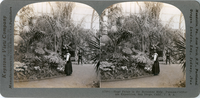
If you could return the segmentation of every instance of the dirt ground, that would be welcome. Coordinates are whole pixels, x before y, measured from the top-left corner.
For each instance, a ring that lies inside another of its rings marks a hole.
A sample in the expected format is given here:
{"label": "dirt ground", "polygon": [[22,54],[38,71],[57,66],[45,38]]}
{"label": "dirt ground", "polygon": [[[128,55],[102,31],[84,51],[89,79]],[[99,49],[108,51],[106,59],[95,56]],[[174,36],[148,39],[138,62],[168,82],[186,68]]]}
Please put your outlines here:
{"label": "dirt ground", "polygon": [[14,82],[14,88],[91,88],[93,84],[93,81],[97,82],[97,76],[95,72],[94,67],[92,64],[85,64],[81,65],[73,64],[73,72],[71,76],[67,76],[55,78],[42,80],[37,81],[21,82]]}
{"label": "dirt ground", "polygon": [[101,88],[155,88],[160,87],[158,88],[171,87],[178,87],[174,84],[176,84],[185,79],[185,75],[183,73],[180,65],[176,64],[167,65],[165,64],[160,64],[160,74],[158,76],[154,76],[139,78],[134,79],[130,80],[115,81],[109,82],[101,82]]}
{"label": "dirt ground", "polygon": [[[97,82],[98,80],[97,74],[95,73],[94,66],[91,64],[85,64],[81,65],[73,64],[73,72],[71,76],[58,77],[56,78],[41,80],[37,81],[21,82],[14,82],[14,88],[92,88],[94,82],[93,81]],[[117,81],[107,82],[101,82],[100,84],[100,88],[149,88],[174,87],[178,87],[174,84],[176,84],[183,80],[185,76],[184,75],[183,73],[180,65],[174,64],[168,65],[160,63],[160,74],[157,76],[151,76],[147,77],[139,78],[128,80]]]}

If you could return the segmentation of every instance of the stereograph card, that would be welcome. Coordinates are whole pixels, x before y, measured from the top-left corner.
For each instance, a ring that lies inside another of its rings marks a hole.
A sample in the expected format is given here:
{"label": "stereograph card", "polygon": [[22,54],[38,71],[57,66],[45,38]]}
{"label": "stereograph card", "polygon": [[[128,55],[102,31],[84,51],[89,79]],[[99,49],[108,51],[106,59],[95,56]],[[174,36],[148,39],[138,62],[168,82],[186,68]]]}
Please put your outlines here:
{"label": "stereograph card", "polygon": [[130,0],[64,0],[60,1],[46,0],[2,0],[0,7],[0,34],[1,39],[0,44],[1,56],[0,63],[1,81],[0,79],[1,93],[2,97],[59,97],[76,98],[80,97],[87,98],[119,98],[124,97],[131,98],[150,97],[148,98],[163,97],[197,97],[200,92],[200,70],[200,48],[200,23],[199,15],[200,6],[199,2],[194,0],[148,0],[144,1]]}

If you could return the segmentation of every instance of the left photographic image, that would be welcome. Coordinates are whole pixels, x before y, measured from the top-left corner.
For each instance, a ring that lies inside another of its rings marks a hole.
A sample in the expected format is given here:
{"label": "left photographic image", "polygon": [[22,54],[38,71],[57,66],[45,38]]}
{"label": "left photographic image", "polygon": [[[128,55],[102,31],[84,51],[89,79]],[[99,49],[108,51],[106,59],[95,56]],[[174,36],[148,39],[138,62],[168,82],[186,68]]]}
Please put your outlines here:
{"label": "left photographic image", "polygon": [[91,7],[87,5],[79,3],[73,2],[43,2],[39,3],[36,3],[25,6],[19,10],[15,18],[14,27],[14,88],[99,88],[100,86],[99,78],[97,69],[96,69],[99,64],[99,60],[100,56],[98,52],[100,48],[99,33],[99,16],[97,12]]}

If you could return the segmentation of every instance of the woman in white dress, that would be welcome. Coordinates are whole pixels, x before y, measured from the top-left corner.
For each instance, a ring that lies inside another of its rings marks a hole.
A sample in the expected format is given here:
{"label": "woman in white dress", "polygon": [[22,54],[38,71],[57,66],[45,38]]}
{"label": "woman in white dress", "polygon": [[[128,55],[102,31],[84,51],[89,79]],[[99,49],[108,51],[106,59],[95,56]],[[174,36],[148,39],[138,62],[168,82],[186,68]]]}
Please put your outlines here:
{"label": "woman in white dress", "polygon": [[62,56],[63,58],[66,62],[65,66],[65,70],[64,71],[67,76],[71,75],[73,71],[72,68],[71,58],[70,60],[71,56],[71,53],[70,55],[69,50],[67,46],[64,46],[62,52]]}
{"label": "woman in white dress", "polygon": [[156,52],[156,50],[155,50],[153,55],[154,59],[154,63],[152,67],[152,72],[154,75],[158,75],[160,72],[160,70],[158,58],[158,54]]}

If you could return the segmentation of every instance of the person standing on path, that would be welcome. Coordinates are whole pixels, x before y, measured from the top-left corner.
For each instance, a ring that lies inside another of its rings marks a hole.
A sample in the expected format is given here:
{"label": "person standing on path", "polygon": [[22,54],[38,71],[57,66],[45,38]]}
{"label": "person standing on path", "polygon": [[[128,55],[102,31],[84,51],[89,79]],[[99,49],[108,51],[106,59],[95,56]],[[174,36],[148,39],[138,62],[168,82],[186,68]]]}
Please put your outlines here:
{"label": "person standing on path", "polygon": [[168,61],[170,65],[170,53],[168,49],[166,52],[166,65]]}
{"label": "person standing on path", "polygon": [[154,75],[158,75],[160,72],[159,62],[158,59],[158,55],[156,51],[157,50],[154,50],[153,59],[154,57],[153,61],[154,59],[154,63],[152,67],[152,72]]}
{"label": "person standing on path", "polygon": [[82,65],[82,53],[79,49],[78,56],[78,65],[79,63],[80,61]]}
{"label": "person standing on path", "polygon": [[67,76],[71,75],[73,71],[72,69],[72,65],[71,61],[70,57],[71,59],[71,54],[69,53],[69,49],[65,44],[62,51],[62,56],[66,63],[65,64],[65,70],[64,71],[66,75]]}

